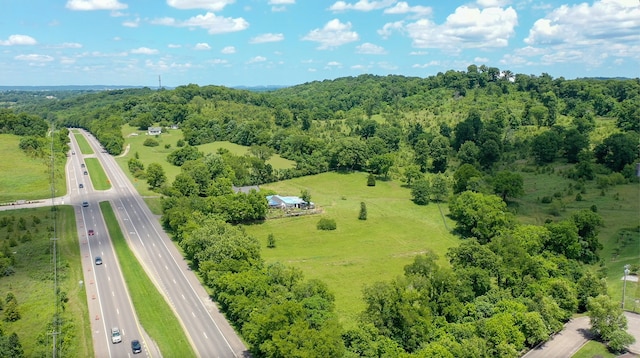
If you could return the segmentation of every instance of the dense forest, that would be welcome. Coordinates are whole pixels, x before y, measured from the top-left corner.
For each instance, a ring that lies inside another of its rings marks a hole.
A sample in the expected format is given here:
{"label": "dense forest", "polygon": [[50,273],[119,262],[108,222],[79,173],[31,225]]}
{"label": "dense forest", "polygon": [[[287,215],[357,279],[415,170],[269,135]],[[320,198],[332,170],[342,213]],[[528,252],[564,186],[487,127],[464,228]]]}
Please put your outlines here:
{"label": "dense forest", "polygon": [[[254,92],[214,86],[183,85],[172,90],[131,89],[104,91],[44,102],[19,102],[0,114],[0,131],[30,136],[21,123],[35,115],[68,127],[83,127],[93,133],[111,155],[123,151],[122,125],[127,124],[140,128],[180,126],[185,138],[166,160],[182,169],[174,181],[168,183],[160,165],[145,166],[134,157],[128,167],[164,197],[162,221],[205,282],[230,321],[243,336],[255,357],[515,357],[553,335],[575,312],[603,312],[617,319],[621,313],[607,295],[598,234],[603,221],[596,208],[577,211],[564,220],[550,220],[543,225],[518,224],[508,204],[524,192],[520,171],[550,171],[555,163],[564,165],[562,175],[574,181],[573,187],[578,194],[586,182],[596,181],[602,187],[639,182],[636,170],[640,139],[640,79],[574,79],[518,74],[492,67],[470,65],[466,71],[449,71],[425,78],[369,75],[314,82],[267,92]],[[265,220],[268,209],[263,192],[234,193],[232,186],[255,185],[330,171],[364,171],[381,180],[401,180],[410,188],[415,205],[425,205],[434,200],[447,203],[462,243],[445,254],[449,265],[441,265],[433,253],[418,255],[399,278],[364,288],[365,308],[357,328],[343,329],[333,310],[334,297],[324,282],[305,279],[301,271],[282,264],[266,264],[260,255],[260,244],[237,224]],[[594,330],[613,352],[623,351],[633,340],[620,325],[608,330],[597,325]],[[205,155],[194,146],[216,141],[228,141],[250,147],[251,155],[240,156],[224,151]],[[296,163],[294,168],[275,170],[266,161],[275,153]]]}

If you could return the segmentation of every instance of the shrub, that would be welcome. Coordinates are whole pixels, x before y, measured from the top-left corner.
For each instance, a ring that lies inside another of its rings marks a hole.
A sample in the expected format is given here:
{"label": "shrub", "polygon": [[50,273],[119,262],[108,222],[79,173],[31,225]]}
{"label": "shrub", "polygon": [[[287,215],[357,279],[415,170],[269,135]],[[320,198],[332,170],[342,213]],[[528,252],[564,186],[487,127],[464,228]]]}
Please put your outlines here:
{"label": "shrub", "polygon": [[370,173],[367,179],[367,186],[374,186],[376,185],[376,181],[374,175]]}
{"label": "shrub", "polygon": [[323,218],[318,221],[317,225],[317,229],[320,230],[335,230],[337,227],[336,223],[334,219]]}
{"label": "shrub", "polygon": [[541,198],[541,203],[546,204],[548,204],[552,202],[553,200],[554,199],[550,196],[545,196]]}
{"label": "shrub", "polygon": [[576,201],[582,201],[583,199],[582,195],[579,193],[578,193],[575,198]]}
{"label": "shrub", "polygon": [[148,138],[144,141],[143,145],[146,146],[150,147],[154,147],[159,145],[159,142],[156,140],[152,138]]}
{"label": "shrub", "polygon": [[276,246],[276,241],[274,236],[271,232],[268,236],[267,241],[267,247],[270,248],[275,248]]}
{"label": "shrub", "polygon": [[164,148],[166,149],[170,149],[171,148],[171,144],[165,144]]}
{"label": "shrub", "polygon": [[360,211],[358,219],[361,220],[367,220],[367,208],[365,203],[361,201],[360,206]]}

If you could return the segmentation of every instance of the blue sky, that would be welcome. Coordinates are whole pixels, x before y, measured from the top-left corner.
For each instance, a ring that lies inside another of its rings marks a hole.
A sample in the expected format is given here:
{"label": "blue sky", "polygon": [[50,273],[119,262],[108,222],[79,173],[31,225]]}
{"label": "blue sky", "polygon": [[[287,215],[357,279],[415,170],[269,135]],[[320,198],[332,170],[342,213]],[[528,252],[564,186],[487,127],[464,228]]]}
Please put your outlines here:
{"label": "blue sky", "polygon": [[418,1],[376,0],[27,0],[1,0],[0,31],[0,85],[136,85],[156,87],[160,75],[163,87],[189,84],[234,86],[289,85],[366,73],[380,75],[393,74],[424,77],[451,69],[464,70],[470,64],[493,66],[516,73],[535,74],[548,73],[554,77],[640,76],[640,0],[599,0],[583,2],[568,0],[477,0],[468,2],[447,0]]}

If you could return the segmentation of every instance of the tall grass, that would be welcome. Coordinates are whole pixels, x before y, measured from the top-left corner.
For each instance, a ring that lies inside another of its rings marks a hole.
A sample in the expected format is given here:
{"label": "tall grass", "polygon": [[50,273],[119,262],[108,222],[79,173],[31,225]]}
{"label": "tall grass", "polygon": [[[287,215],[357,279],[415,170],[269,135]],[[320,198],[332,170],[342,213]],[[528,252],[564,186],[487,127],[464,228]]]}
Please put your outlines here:
{"label": "tall grass", "polygon": [[[0,160],[0,203],[12,202],[18,200],[30,200],[47,198],[51,196],[50,182],[51,176],[49,169],[50,158],[36,158],[29,156],[19,148],[20,137],[15,135],[7,134],[0,134],[0,154],[4,160]],[[63,195],[66,190],[64,183],[61,183],[55,195]],[[56,163],[56,167],[62,167],[65,163]],[[64,177],[56,179],[61,181]]]}
{"label": "tall grass", "polygon": [[[13,293],[17,299],[21,318],[14,322],[2,322],[2,328],[5,335],[17,333],[26,357],[47,356],[52,352],[51,324],[55,310],[55,302],[52,259],[53,215],[50,207],[0,211],[0,220],[13,218],[12,224],[0,227],[0,241],[9,247],[15,258],[14,274],[0,277],[0,299],[4,300],[8,292]],[[60,313],[64,323],[59,336],[66,341],[63,354],[70,357],[86,357],[93,356],[92,336],[84,286],[79,284],[83,279],[80,250],[75,223],[74,207],[69,206],[58,206],[56,227],[58,262],[58,288],[68,299]],[[26,222],[26,229],[20,229],[18,223],[22,217]]]}

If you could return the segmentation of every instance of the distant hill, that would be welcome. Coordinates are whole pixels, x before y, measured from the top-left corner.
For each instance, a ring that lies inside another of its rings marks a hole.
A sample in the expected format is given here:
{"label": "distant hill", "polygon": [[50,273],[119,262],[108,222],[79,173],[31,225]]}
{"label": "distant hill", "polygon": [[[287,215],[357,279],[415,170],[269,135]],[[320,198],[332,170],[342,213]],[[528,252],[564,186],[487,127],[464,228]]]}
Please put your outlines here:
{"label": "distant hill", "polygon": [[[156,88],[151,88],[147,86],[136,86],[114,85],[70,85],[48,86],[4,86],[0,85],[0,92],[15,91],[95,91],[112,90],[138,88],[143,88],[158,89]],[[288,87],[283,85],[262,85],[260,86],[234,86],[229,88],[252,91],[255,92],[261,92],[272,91]],[[172,87],[167,87],[163,86],[162,89],[169,90],[174,88]]]}
{"label": "distant hill", "polygon": [[111,85],[61,85],[59,86],[0,86],[0,91],[93,91],[112,90],[117,89],[138,88],[142,88],[145,86],[133,86]]}

